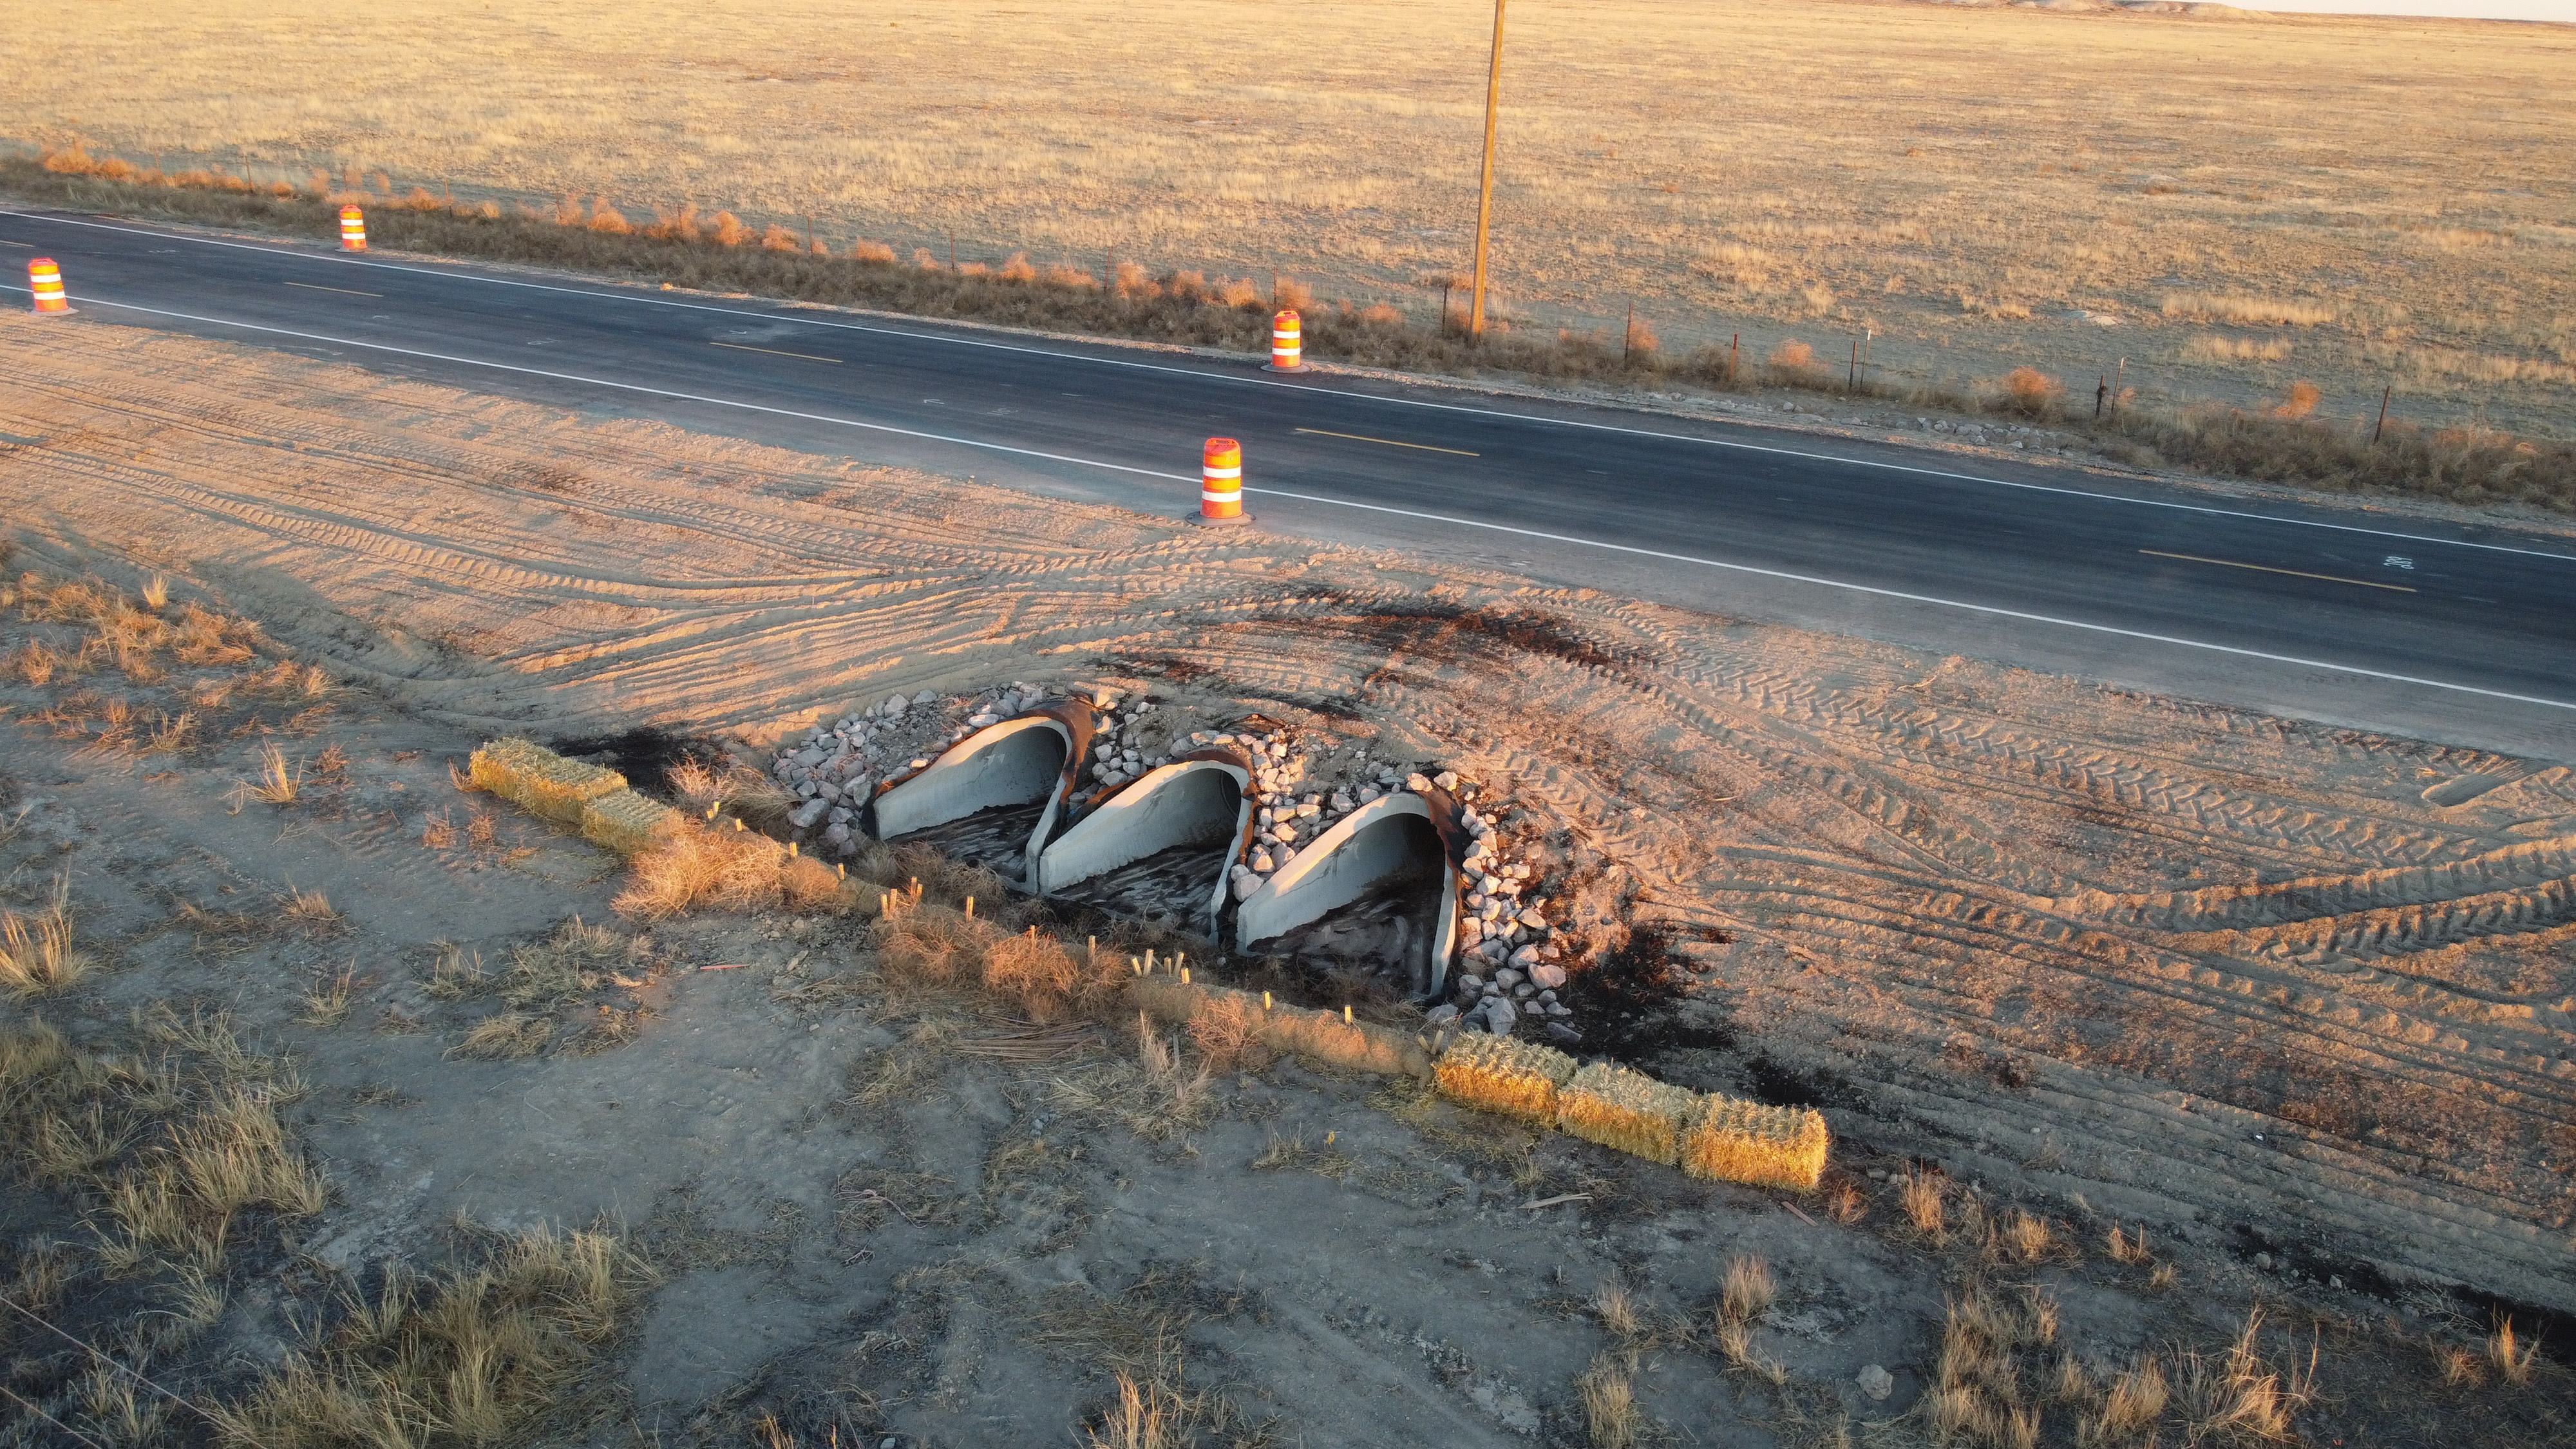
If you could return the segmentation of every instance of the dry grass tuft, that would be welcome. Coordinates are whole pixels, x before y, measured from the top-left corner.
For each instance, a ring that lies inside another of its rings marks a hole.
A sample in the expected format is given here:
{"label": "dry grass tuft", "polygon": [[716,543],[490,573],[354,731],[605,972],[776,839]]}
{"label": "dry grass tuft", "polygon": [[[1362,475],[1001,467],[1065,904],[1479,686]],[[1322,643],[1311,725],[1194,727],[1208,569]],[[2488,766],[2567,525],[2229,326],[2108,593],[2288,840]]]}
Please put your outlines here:
{"label": "dry grass tuft", "polygon": [[1604,1355],[1596,1359],[1577,1381],[1589,1442],[1596,1449],[1632,1449],[1641,1442],[1644,1427],[1633,1389],[1634,1365],[1622,1356]]}
{"label": "dry grass tuft", "polygon": [[762,832],[783,829],[799,800],[768,775],[738,764],[710,764],[692,756],[667,770],[664,778],[684,812],[696,818],[711,818],[711,813],[730,813]]}
{"label": "dry grass tuft", "polygon": [[228,1449],[333,1449],[529,1441],[576,1399],[572,1392],[617,1337],[653,1272],[644,1262],[606,1232],[539,1229],[504,1242],[487,1261],[430,1285],[400,1271],[390,1274],[375,1298],[345,1300],[337,1326],[238,1401],[214,1410],[220,1441]]}
{"label": "dry grass tuft", "polygon": [[1749,1323],[1767,1311],[1776,1299],[1777,1287],[1773,1273],[1767,1261],[1757,1256],[1738,1255],[1729,1259],[1719,1307],[1720,1318],[1726,1322]]}
{"label": "dry grass tuft", "polygon": [[673,834],[662,846],[632,859],[630,884],[612,903],[619,914],[646,919],[663,919],[700,907],[740,912],[776,908],[783,898],[784,848],[766,837],[748,832],[692,828]]}
{"label": "dry grass tuft", "polygon": [[448,1052],[449,1056],[501,1060],[521,1059],[540,1053],[552,1037],[555,1024],[547,1018],[516,1012],[502,1012],[480,1021]]}
{"label": "dry grass tuft", "polygon": [[2016,1207],[2005,1221],[1997,1235],[1997,1242],[2006,1254],[2023,1263],[2038,1263],[2060,1254],[2064,1248],[2051,1221]]}
{"label": "dry grass tuft", "polygon": [[329,1028],[339,1025],[349,1013],[355,982],[355,969],[351,966],[319,982],[302,997],[303,1011],[295,1018],[298,1023],[317,1028]]}
{"label": "dry grass tuft", "polygon": [[229,795],[231,813],[238,814],[251,799],[275,806],[284,807],[293,804],[299,796],[303,781],[303,769],[300,761],[290,764],[275,743],[263,744],[258,774],[255,780],[238,782]]}
{"label": "dry grass tuft", "polygon": [[291,890],[281,912],[284,919],[304,926],[324,926],[339,924],[343,919],[340,913],[330,905],[324,892],[319,890]]}
{"label": "dry grass tuft", "polygon": [[1908,1170],[1899,1181],[1901,1209],[1915,1232],[1936,1243],[1947,1241],[1946,1206],[1947,1179],[1936,1172],[1918,1168]]}
{"label": "dry grass tuft", "polygon": [[1614,1278],[1603,1283],[1594,1296],[1592,1307],[1595,1315],[1605,1329],[1623,1340],[1635,1340],[1645,1332],[1646,1325],[1643,1315],[1623,1283]]}
{"label": "dry grass tuft", "polygon": [[1199,1399],[1185,1393],[1176,1379],[1156,1372],[1137,1376],[1122,1367],[1115,1371],[1116,1398],[1107,1410],[1084,1430],[1086,1449],[1182,1449],[1196,1442],[1195,1429],[1204,1412]]}
{"label": "dry grass tuft", "polygon": [[1203,1123],[1212,1108],[1213,1073],[1204,1062],[1191,1065],[1175,1039],[1167,1040],[1144,1012],[1137,1017],[1138,1051],[1135,1059],[1120,1057],[1087,1070],[1054,1080],[1050,1090],[1054,1099],[1069,1110],[1111,1118],[1146,1140],[1163,1141],[1184,1135]]}
{"label": "dry grass tuft", "polygon": [[2259,1442],[2284,1442],[2293,1438],[2292,1418],[2314,1398],[2314,1352],[2306,1368],[2277,1369],[2263,1357],[2259,1340],[2263,1317],[2259,1308],[2250,1312],[2240,1333],[2224,1352],[2214,1354],[2186,1353],[2181,1364],[2178,1397],[2188,1443],[2217,1439]]}
{"label": "dry grass tuft", "polygon": [[2172,1394],[2159,1361],[2151,1354],[2115,1376],[2096,1411],[2082,1422],[2079,1432],[2081,1442],[2106,1446],[2126,1443],[2144,1437],[2161,1422]]}
{"label": "dry grass tuft", "polygon": [[2519,1344],[2512,1318],[2508,1314],[2499,1320],[2486,1342],[2486,1360],[2508,1383],[2520,1387],[2530,1384],[2539,1343],[2535,1340],[2527,1344]]}
{"label": "dry grass tuft", "polygon": [[454,1001],[475,994],[489,985],[490,979],[478,954],[441,941],[429,978],[423,984],[423,992],[433,1000]]}
{"label": "dry grass tuft", "polygon": [[68,873],[57,874],[48,904],[30,913],[0,908],[0,988],[21,997],[62,990],[77,982],[92,964],[90,956],[76,948],[68,902]]}
{"label": "dry grass tuft", "polygon": [[1202,1060],[1215,1072],[1243,1069],[1257,1072],[1270,1062],[1270,1050],[1258,1035],[1257,1009],[1241,996],[1211,996],[1189,1021],[1188,1030]]}

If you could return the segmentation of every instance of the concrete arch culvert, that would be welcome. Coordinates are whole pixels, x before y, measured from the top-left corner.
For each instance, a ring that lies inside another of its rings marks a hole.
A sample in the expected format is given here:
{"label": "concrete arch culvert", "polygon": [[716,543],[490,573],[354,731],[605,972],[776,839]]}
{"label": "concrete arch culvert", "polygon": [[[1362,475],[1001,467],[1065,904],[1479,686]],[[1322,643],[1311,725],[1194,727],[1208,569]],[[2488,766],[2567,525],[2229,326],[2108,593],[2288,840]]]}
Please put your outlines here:
{"label": "concrete arch culvert", "polygon": [[1393,964],[1417,997],[1441,992],[1457,944],[1459,892],[1454,804],[1417,793],[1397,793],[1368,803],[1336,823],[1238,905],[1235,938],[1241,952]]}
{"label": "concrete arch culvert", "polygon": [[1095,719],[1088,705],[1068,701],[989,726],[953,744],[917,773],[886,783],[872,799],[863,825],[881,841],[924,841],[958,860],[982,865],[1021,883],[1034,877],[1036,859],[1062,813],[1091,740]]}
{"label": "concrete arch culvert", "polygon": [[1110,794],[1038,853],[1034,883],[1039,896],[1066,898],[1131,915],[1195,917],[1212,930],[1226,899],[1229,869],[1249,844],[1255,809],[1252,769],[1231,751],[1201,751],[1154,769]]}

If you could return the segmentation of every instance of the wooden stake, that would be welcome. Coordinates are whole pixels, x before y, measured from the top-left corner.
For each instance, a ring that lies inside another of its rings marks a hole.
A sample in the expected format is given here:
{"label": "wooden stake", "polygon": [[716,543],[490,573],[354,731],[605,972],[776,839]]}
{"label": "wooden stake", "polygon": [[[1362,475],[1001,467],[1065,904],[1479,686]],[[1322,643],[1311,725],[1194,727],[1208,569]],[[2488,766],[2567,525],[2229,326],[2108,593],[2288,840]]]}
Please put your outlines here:
{"label": "wooden stake", "polygon": [[1729,384],[1733,384],[1737,379],[1738,354],[1740,347],[1740,332],[1733,334],[1730,344],[1728,375]]}
{"label": "wooden stake", "polygon": [[1854,339],[1851,344],[1849,371],[1847,378],[1847,392],[1856,390],[1859,362],[1859,352],[1860,344],[1858,339]]}
{"label": "wooden stake", "polygon": [[2110,400],[2110,416],[2116,419],[2125,383],[2125,356],[2118,360],[2113,389]]}
{"label": "wooden stake", "polygon": [[1623,335],[1623,345],[1622,354],[1623,366],[1629,363],[1633,340],[1634,324],[1634,303],[1630,301],[1627,307],[1626,329]]}
{"label": "wooden stake", "polygon": [[2393,397],[2393,382],[2384,389],[2382,405],[2372,437],[2372,442],[2375,447],[2380,441],[2384,428],[2390,402]]}
{"label": "wooden stake", "polygon": [[957,267],[955,234],[952,228],[948,232],[948,242],[949,264],[950,269],[953,273]]}

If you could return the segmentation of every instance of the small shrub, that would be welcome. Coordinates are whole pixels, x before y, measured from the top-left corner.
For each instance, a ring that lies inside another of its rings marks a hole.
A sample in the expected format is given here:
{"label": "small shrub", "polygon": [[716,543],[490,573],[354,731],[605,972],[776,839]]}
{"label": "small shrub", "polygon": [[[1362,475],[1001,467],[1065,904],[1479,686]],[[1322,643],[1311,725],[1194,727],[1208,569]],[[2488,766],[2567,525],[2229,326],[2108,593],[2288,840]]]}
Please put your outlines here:
{"label": "small shrub", "polygon": [[2270,410],[2271,416],[2286,420],[2303,419],[2313,414],[2321,397],[2321,391],[2315,383],[2300,379],[2292,384],[2285,399]]}
{"label": "small shrub", "polygon": [[2005,402],[2009,410],[2027,417],[2038,418],[2050,415],[2065,392],[2062,382],[2029,366],[2017,367],[2003,379],[2002,386]]}

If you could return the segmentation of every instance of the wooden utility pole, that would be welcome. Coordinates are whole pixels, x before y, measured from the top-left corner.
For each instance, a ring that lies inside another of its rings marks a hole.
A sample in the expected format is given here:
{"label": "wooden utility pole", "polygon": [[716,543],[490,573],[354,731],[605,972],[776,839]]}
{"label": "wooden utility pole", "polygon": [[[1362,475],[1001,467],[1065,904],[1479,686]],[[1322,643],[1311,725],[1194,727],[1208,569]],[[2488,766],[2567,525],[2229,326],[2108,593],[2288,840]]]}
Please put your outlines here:
{"label": "wooden utility pole", "polygon": [[1490,61],[1479,212],[1474,257],[1469,331],[1471,340],[1482,338],[1488,275],[1488,247],[1497,134],[1499,87],[1506,0],[1495,0],[1495,19]]}

